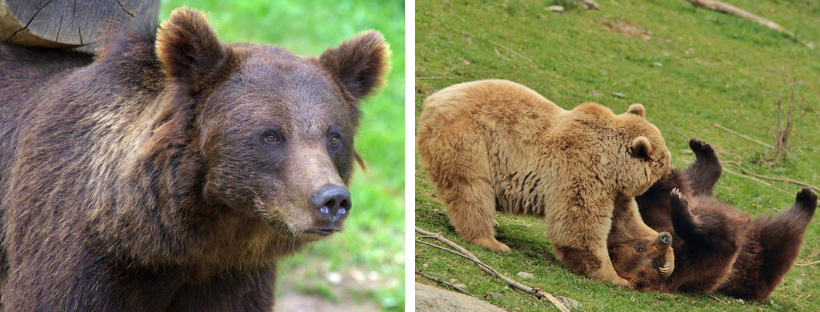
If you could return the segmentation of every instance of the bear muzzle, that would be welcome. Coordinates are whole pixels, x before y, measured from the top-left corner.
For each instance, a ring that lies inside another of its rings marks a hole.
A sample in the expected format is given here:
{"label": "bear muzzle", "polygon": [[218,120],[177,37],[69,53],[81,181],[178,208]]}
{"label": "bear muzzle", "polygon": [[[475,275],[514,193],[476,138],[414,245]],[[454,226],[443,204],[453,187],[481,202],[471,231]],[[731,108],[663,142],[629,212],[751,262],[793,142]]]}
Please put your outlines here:
{"label": "bear muzzle", "polygon": [[318,228],[306,231],[308,232],[324,236],[340,231],[345,220],[349,214],[352,204],[349,191],[345,187],[336,185],[325,185],[309,196],[309,201],[312,206],[319,214],[322,220],[318,222]]}

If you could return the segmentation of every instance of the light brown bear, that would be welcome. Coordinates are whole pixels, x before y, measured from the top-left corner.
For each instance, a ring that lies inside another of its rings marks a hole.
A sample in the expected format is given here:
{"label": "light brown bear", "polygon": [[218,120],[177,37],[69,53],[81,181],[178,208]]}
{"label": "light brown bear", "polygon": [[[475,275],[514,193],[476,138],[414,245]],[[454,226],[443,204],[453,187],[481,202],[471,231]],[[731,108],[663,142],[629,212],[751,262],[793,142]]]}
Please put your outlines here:
{"label": "light brown bear", "polygon": [[658,233],[644,224],[638,212],[634,197],[644,192],[657,180],[671,171],[670,154],[658,129],[645,119],[645,108],[639,104],[632,105],[625,114],[618,115],[598,104],[586,103],[568,112],[524,85],[502,80],[484,80],[453,85],[426,98],[418,121],[417,148],[424,169],[428,171],[459,235],[463,238],[485,248],[499,252],[510,252],[509,247],[494,238],[494,211],[541,216],[545,218],[547,236],[552,242],[557,258],[573,272],[624,286],[629,284],[615,272],[607,251],[608,237],[611,244],[636,238],[658,238]]}

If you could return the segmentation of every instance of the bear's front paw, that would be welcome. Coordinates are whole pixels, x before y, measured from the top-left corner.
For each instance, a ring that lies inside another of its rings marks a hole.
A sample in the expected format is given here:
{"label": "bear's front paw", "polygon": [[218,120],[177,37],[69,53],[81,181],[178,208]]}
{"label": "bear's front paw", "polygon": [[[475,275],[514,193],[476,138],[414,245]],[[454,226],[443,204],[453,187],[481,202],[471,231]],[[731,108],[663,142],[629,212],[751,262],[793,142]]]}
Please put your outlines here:
{"label": "bear's front paw", "polygon": [[473,241],[473,243],[484,248],[497,252],[503,253],[507,253],[511,251],[511,250],[507,245],[503,244],[492,238],[480,238]]}
{"label": "bear's front paw", "polygon": [[685,195],[680,192],[679,189],[675,188],[670,193],[670,202],[673,209],[677,209],[675,208],[681,209],[688,210],[688,201]]}

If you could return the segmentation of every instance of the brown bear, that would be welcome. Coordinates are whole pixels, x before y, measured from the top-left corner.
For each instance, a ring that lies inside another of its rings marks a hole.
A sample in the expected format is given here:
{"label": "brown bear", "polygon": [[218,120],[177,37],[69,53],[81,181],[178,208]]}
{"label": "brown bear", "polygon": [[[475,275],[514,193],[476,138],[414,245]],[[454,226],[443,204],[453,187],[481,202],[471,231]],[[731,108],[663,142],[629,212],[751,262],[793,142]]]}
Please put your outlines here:
{"label": "brown bear", "polygon": [[440,90],[426,99],[418,121],[417,148],[423,168],[427,170],[458,234],[463,238],[485,248],[499,252],[509,252],[509,247],[494,238],[495,211],[544,216],[548,236],[553,244],[557,258],[574,272],[625,286],[628,282],[615,273],[607,252],[607,241],[611,227],[619,228],[620,236],[611,240],[620,241],[636,238],[655,238],[658,234],[641,221],[634,198],[671,170],[670,156],[659,130],[645,119],[645,108],[639,104],[632,105],[626,113],[618,115],[598,104],[588,103],[566,111],[527,87],[505,80],[486,80],[459,84]]}
{"label": "brown bear", "polygon": [[380,33],[369,31],[326,51],[319,57],[299,57],[279,47],[248,44],[227,45],[219,42],[202,13],[180,8],[157,30],[136,30],[110,35],[98,56],[0,45],[0,233],[2,237],[2,266],[0,302],[4,311],[271,311],[277,260],[342,229],[352,206],[347,186],[356,158],[353,138],[360,119],[359,102],[383,83],[389,51]]}
{"label": "brown bear", "polygon": [[[722,170],[718,157],[710,145],[694,138],[689,144],[696,156],[696,161],[683,172],[675,170],[667,177],[659,181],[644,194],[636,198],[642,215],[649,226],[659,231],[669,231],[673,236],[673,245],[676,263],[675,270],[668,279],[641,280],[644,289],[663,291],[681,291],[707,293],[715,291],[734,297],[750,300],[766,300],[791,267],[798,256],[805,232],[817,206],[817,196],[808,188],[803,189],[797,194],[794,206],[776,216],[761,216],[753,220],[747,215],[717,200],[711,196],[714,185],[720,177]],[[612,259],[618,272],[624,276],[635,276],[643,272],[655,271],[649,266],[622,266],[617,262],[631,258],[641,258],[641,255],[613,255]],[[625,254],[612,248],[609,252]]]}

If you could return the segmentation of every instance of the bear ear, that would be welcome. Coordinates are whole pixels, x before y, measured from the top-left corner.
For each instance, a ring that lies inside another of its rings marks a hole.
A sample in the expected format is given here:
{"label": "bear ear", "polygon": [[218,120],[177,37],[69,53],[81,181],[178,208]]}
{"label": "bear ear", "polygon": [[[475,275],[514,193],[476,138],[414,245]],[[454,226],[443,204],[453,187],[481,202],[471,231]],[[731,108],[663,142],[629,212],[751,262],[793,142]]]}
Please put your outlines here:
{"label": "bear ear", "polygon": [[645,109],[643,105],[638,103],[634,103],[636,104],[633,104],[628,108],[627,113],[633,114],[643,118],[645,118]]}
{"label": "bear ear", "polygon": [[225,48],[221,45],[203,13],[189,8],[181,8],[172,12],[170,18],[162,24],[156,39],[156,49],[158,58],[166,75],[194,87],[217,69],[227,54]]}
{"label": "bear ear", "polygon": [[354,38],[346,41],[337,47],[331,48],[322,53],[319,59],[321,66],[329,72],[340,82],[342,86],[357,102],[364,97],[370,94],[377,88],[383,85],[384,79],[389,67],[388,60],[390,53],[388,45],[381,34],[375,31],[366,31]]}
{"label": "bear ear", "polygon": [[633,140],[629,149],[629,152],[633,157],[647,159],[651,159],[651,155],[653,151],[652,145],[648,139],[643,136],[639,136]]}

